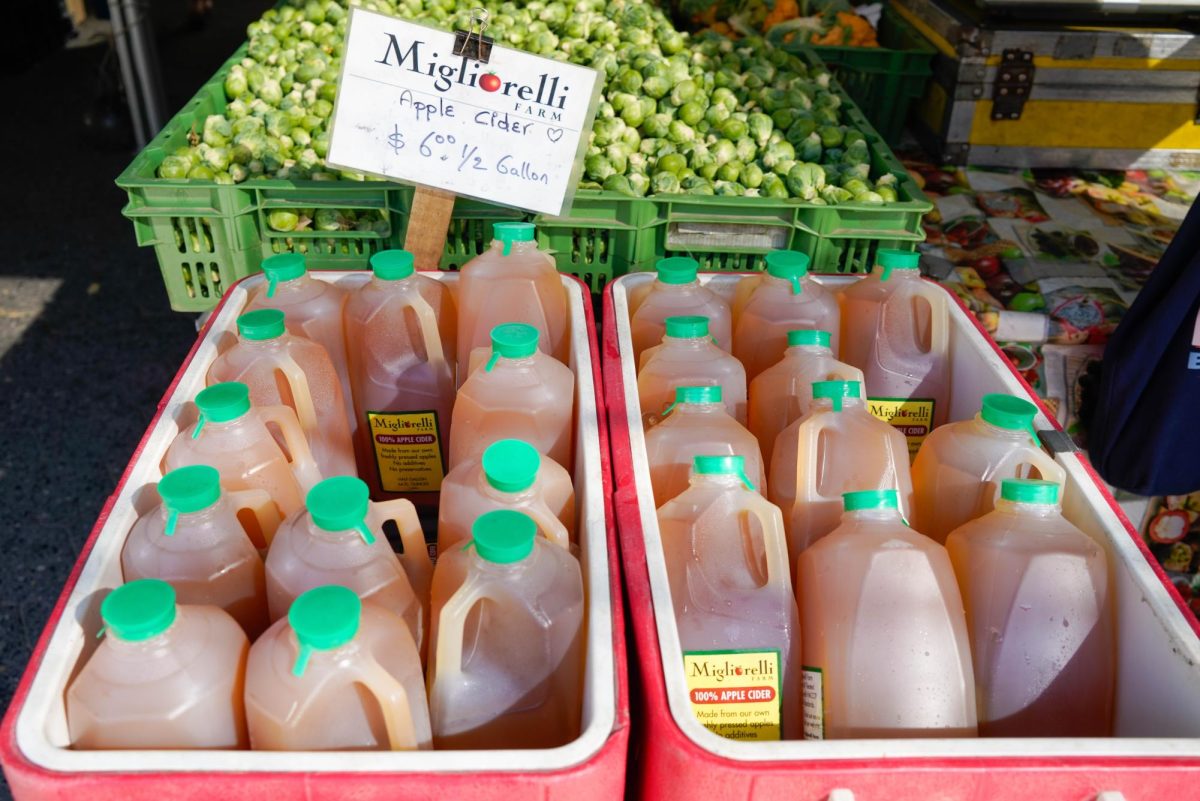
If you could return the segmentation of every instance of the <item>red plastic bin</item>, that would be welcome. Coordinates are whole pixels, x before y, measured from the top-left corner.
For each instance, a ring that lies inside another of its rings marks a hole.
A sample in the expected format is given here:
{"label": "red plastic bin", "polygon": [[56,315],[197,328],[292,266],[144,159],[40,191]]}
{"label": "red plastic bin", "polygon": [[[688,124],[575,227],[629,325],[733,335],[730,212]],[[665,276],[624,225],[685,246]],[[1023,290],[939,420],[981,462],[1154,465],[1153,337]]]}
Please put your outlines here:
{"label": "red plastic bin", "polygon": [[[604,295],[602,352],[612,440],[618,526],[634,640],[641,713],[632,766],[641,797],[658,801],[694,801],[698,798],[809,801],[859,801],[878,799],[1013,799],[1047,801],[1148,801],[1166,798],[1200,798],[1200,655],[1200,641],[1193,618],[1089,464],[1074,451],[1055,456],[1068,474],[1063,513],[1105,545],[1114,568],[1119,636],[1116,737],[1104,739],[941,739],[737,742],[719,737],[700,725],[690,711],[650,485],[631,348],[627,292],[654,277],[644,273],[627,275],[610,284]],[[952,421],[974,416],[983,394],[1000,391],[1037,399],[976,322],[957,302],[952,304]],[[743,275],[701,275],[708,286],[730,298]],[[1041,430],[1057,428],[1042,406],[1036,423]],[[845,286],[854,279],[823,279],[831,287]]]}
{"label": "red plastic bin", "polygon": [[[99,603],[106,591],[120,583],[119,552],[132,521],[157,501],[152,485],[160,476],[158,464],[175,433],[196,419],[192,399],[221,345],[234,335],[236,318],[261,275],[241,281],[226,294],[161,401],[157,413],[95,525],[39,641],[0,728],[0,760],[16,801],[115,799],[122,801],[269,799],[275,801],[418,799],[544,799],[548,801],[619,799],[624,795],[629,713],[624,621],[611,493],[609,456],[595,327],[588,289],[574,277],[562,276],[569,293],[572,322],[571,365],[576,371],[576,460],[574,468],[588,623],[583,732],[575,741],[555,749],[472,751],[276,753],[243,751],[73,751],[68,745],[63,697],[66,685],[95,645]],[[347,284],[364,281],[367,273],[313,273],[319,278]],[[457,273],[429,273],[455,287]]]}

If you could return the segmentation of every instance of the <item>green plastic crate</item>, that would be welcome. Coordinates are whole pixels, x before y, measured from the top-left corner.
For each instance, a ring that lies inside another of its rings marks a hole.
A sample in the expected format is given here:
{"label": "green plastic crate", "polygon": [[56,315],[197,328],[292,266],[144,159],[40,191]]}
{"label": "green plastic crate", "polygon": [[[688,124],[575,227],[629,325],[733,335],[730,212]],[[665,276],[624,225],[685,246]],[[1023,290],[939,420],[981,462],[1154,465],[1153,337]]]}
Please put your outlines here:
{"label": "green plastic crate", "polygon": [[[897,144],[901,138],[910,105],[922,96],[932,72],[932,60],[936,51],[917,30],[889,5],[884,5],[878,31],[879,47],[817,46],[810,48],[830,69],[847,92],[888,143]],[[795,46],[786,46],[794,53],[802,49]]]}
{"label": "green plastic crate", "polygon": [[[785,246],[811,255],[815,272],[859,273],[870,269],[876,247],[914,248],[923,238],[920,217],[932,207],[866,119],[843,92],[847,120],[866,134],[876,174],[895,173],[899,202],[882,205],[852,203],[831,207],[787,199],[672,195],[638,199],[604,191],[580,190],[567,216],[536,215],[467,198],[456,200],[440,268],[454,271],[489,246],[494,222],[528,220],[537,224],[539,245],[554,255],[559,271],[577,276],[598,293],[612,279],[632,271],[650,269],[663,255],[686,254],[697,258],[707,270],[758,270],[767,251]],[[164,158],[186,143],[189,131],[200,129],[206,116],[224,109],[223,81],[228,68],[244,55],[240,49],[132,162],[116,181],[130,196],[123,213],[134,222],[138,244],[154,247],[172,308],[199,313],[215,305],[223,291],[239,279],[258,271],[262,258],[280,252],[303,252],[311,270],[364,269],[375,251],[403,247],[414,194],[413,186],[390,182],[253,180],[227,187],[204,181],[160,179],[154,174]],[[272,209],[310,207],[379,211],[388,224],[386,231],[275,232],[266,223]]]}

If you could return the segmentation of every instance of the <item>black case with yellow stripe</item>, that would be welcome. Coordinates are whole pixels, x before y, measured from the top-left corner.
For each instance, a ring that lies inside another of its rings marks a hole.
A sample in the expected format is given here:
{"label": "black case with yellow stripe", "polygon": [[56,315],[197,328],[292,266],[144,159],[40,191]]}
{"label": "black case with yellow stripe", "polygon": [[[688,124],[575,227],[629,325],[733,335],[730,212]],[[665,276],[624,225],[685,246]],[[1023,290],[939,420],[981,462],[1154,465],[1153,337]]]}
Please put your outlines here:
{"label": "black case with yellow stripe", "polygon": [[946,0],[895,0],[893,7],[937,48],[933,77],[923,98],[916,104],[911,121],[920,143],[949,163],[1016,167],[1173,168],[1200,169],[1200,35],[1179,28],[1110,27],[989,21]]}

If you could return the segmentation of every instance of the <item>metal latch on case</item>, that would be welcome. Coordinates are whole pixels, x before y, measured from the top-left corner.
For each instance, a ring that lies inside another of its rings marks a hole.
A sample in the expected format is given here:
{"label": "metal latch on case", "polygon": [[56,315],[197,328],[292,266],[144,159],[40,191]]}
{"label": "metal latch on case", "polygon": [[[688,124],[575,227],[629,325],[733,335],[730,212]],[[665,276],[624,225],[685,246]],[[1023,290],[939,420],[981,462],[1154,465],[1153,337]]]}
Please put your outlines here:
{"label": "metal latch on case", "polygon": [[992,120],[1015,120],[1020,118],[1023,108],[1029,96],[1033,83],[1035,70],[1032,52],[1018,49],[1004,49],[993,88],[993,103],[991,116]]}

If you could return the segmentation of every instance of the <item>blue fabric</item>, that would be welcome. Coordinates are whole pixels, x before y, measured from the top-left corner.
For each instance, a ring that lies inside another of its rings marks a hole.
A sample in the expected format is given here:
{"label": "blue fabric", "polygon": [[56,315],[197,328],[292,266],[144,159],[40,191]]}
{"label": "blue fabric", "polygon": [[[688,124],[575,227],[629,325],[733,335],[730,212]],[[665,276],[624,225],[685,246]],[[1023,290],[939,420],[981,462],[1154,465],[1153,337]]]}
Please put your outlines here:
{"label": "blue fabric", "polygon": [[1103,359],[1097,404],[1088,435],[1089,455],[1098,472],[1113,486],[1145,495],[1182,494],[1200,490],[1200,338],[1200,204],[1194,203],[1181,228],[1108,343]]}

